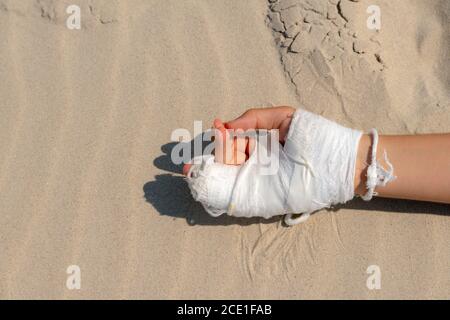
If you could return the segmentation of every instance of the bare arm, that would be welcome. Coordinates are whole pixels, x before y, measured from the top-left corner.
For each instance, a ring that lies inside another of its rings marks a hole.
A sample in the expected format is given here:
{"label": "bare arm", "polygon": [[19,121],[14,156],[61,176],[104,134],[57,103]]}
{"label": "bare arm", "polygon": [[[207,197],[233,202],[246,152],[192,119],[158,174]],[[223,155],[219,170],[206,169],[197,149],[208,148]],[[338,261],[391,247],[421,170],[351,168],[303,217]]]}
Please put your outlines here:
{"label": "bare arm", "polygon": [[[425,135],[384,136],[380,134],[377,153],[377,159],[387,169],[382,157],[385,149],[389,160],[394,165],[394,173],[398,178],[390,182],[384,187],[377,187],[375,191],[382,197],[450,203],[450,134],[429,134]],[[280,141],[283,142],[290,125],[291,116],[295,112],[295,108],[285,107],[261,108],[251,109],[236,119],[223,124],[219,121],[215,120],[215,126],[218,130],[223,126],[227,129],[280,129]],[[360,141],[357,158],[355,178],[355,193],[361,195],[366,193],[366,173],[368,165],[370,148],[372,144],[371,139],[368,135],[363,135]],[[190,165],[186,165],[184,169],[185,174],[189,169]],[[229,163],[223,162],[229,164],[236,164],[234,160]]]}
{"label": "bare arm", "polygon": [[[450,134],[425,134],[427,135],[380,136],[377,153],[377,159],[387,168],[383,161],[383,152],[386,150],[388,158],[394,167],[394,173],[398,178],[389,183],[384,187],[377,187],[376,191],[380,197],[429,201],[446,203],[450,203]],[[371,138],[365,134],[361,139],[358,153],[355,178],[355,192],[363,195],[366,191],[365,186],[367,165],[371,142]]]}
{"label": "bare arm", "polygon": [[[394,166],[394,174],[398,177],[383,187],[377,187],[376,191],[380,197],[406,199],[450,203],[450,134],[427,134],[425,135],[397,135],[387,136],[380,135],[377,153],[377,158],[386,169],[387,167],[383,160],[383,154],[385,149],[389,160]],[[240,128],[244,129],[255,128],[280,129],[280,138],[282,143],[290,125],[290,117],[296,109],[289,107],[251,109],[237,119],[226,124],[227,128]],[[355,194],[366,194],[366,173],[368,165],[370,148],[372,144],[371,138],[364,134],[360,141],[355,174]]]}

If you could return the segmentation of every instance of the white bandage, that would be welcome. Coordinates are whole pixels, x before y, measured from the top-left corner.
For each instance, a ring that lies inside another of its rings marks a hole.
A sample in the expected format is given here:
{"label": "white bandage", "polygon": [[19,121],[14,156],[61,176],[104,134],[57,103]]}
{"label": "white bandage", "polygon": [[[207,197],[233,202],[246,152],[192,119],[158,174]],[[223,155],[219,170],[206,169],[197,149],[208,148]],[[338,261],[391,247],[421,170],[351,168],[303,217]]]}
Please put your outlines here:
{"label": "white bandage", "polygon": [[385,186],[389,182],[396,179],[393,173],[394,172],[393,165],[388,161],[386,150],[384,150],[384,159],[390,170],[383,168],[376,158],[379,138],[378,133],[376,129],[371,129],[370,133],[371,133],[373,141],[372,143],[370,157],[370,164],[367,169],[366,178],[367,176],[366,185],[367,192],[360,197],[365,201],[370,201],[374,195],[376,196],[375,188],[378,186]]}
{"label": "white bandage", "polygon": [[[288,214],[285,220],[290,225],[304,221],[312,212],[336,204],[346,202],[354,197],[354,181],[356,158],[359,141],[362,133],[356,130],[346,128],[315,114],[299,109],[294,113],[284,147],[274,148],[277,152],[268,149],[264,143],[257,139],[254,150],[248,160],[240,166],[225,165],[214,162],[213,156],[202,156],[200,164],[194,164],[186,177],[193,197],[201,202],[210,215],[217,216],[226,212],[230,215],[241,217],[252,217],[257,216],[269,218],[275,215]],[[264,165],[258,158],[258,152],[268,152],[269,161],[278,161],[278,169],[273,172],[261,174]],[[304,213],[300,218],[292,219],[291,213]]]}

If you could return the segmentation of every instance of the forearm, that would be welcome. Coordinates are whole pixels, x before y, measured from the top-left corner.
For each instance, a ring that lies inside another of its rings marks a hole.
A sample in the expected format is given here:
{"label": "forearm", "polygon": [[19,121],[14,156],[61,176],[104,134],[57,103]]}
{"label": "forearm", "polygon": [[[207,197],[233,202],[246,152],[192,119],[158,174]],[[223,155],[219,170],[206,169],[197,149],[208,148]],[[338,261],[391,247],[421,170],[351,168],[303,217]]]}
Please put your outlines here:
{"label": "forearm", "polygon": [[[380,136],[378,145],[377,156],[377,160],[387,169],[383,154],[385,149],[388,157],[394,168],[394,173],[398,178],[389,183],[384,187],[377,187],[376,191],[380,197],[418,200],[450,203],[450,134],[430,134],[426,135]],[[355,179],[355,192],[361,195],[367,192],[365,185],[367,168],[370,161],[369,158],[370,148],[372,144],[371,139],[368,135],[364,135],[361,139],[359,146],[357,159]]]}

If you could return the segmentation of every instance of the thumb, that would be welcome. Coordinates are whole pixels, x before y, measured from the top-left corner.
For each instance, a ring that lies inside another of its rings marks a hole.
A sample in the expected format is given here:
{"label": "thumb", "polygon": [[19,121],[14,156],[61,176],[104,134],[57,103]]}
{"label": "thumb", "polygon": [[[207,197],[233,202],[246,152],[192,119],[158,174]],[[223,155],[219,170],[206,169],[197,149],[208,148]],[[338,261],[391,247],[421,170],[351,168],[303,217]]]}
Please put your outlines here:
{"label": "thumb", "polygon": [[224,124],[227,129],[243,129],[241,130],[256,129],[257,127],[257,118],[253,115],[248,113],[244,113],[244,114],[234,120],[230,121],[229,121]]}

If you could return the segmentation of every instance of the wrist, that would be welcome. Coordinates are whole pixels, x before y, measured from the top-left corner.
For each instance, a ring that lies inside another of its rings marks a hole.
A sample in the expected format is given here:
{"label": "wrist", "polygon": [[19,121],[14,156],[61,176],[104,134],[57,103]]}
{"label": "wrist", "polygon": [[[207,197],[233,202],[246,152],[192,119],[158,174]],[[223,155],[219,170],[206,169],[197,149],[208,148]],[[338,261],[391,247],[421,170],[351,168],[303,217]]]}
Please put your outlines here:
{"label": "wrist", "polygon": [[355,175],[354,180],[355,194],[362,195],[366,193],[366,176],[368,165],[370,161],[370,154],[371,146],[372,142],[370,136],[366,134],[362,135],[359,143],[355,166]]}

